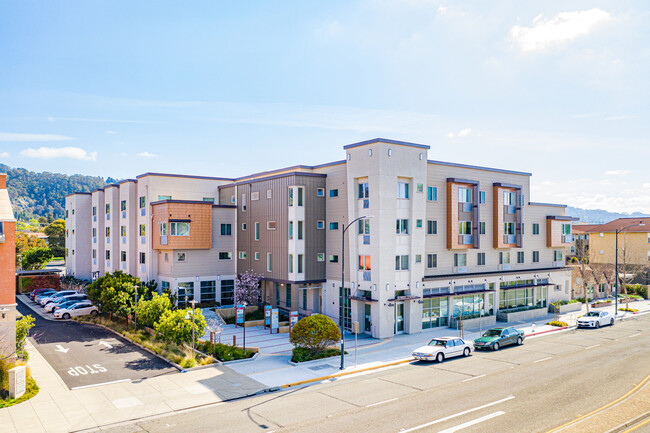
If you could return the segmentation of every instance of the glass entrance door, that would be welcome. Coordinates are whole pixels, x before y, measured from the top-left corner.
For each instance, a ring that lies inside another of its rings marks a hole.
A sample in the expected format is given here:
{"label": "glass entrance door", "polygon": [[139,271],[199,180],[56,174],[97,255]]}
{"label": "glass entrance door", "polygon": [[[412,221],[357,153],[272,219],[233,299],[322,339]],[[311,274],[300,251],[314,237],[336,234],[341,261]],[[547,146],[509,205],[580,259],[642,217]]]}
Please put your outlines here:
{"label": "glass entrance door", "polygon": [[364,328],[364,332],[369,333],[371,333],[371,305],[369,304],[365,304],[365,311],[364,317],[365,315]]}
{"label": "glass entrance door", "polygon": [[400,334],[404,332],[404,304],[402,303],[396,303],[396,307],[395,330],[395,334]]}

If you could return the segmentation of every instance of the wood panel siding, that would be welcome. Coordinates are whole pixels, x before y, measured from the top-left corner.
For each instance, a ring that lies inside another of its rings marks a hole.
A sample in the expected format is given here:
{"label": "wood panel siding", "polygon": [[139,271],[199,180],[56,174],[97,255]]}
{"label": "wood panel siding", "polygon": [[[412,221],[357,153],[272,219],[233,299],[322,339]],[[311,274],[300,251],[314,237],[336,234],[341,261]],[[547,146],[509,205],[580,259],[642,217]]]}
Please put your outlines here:
{"label": "wood panel siding", "polygon": [[[206,202],[193,202],[195,203],[168,201],[152,205],[152,245],[153,249],[167,250],[186,249],[210,249],[212,246],[212,203]],[[171,233],[170,221],[175,219],[182,220],[189,220],[190,229],[189,236],[172,236]],[[160,223],[167,222],[167,245],[161,243]]]}

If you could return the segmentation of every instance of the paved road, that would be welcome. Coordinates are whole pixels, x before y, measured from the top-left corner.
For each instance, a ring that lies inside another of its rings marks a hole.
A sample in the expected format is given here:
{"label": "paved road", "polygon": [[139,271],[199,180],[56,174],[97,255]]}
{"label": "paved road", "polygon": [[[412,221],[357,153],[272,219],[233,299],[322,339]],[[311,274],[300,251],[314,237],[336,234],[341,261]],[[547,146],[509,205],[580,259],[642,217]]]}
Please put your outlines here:
{"label": "paved road", "polygon": [[124,381],[177,373],[178,371],[165,362],[110,332],[102,328],[70,321],[58,322],[44,319],[36,314],[19,299],[18,308],[21,314],[29,314],[35,317],[35,325],[30,332],[30,339],[37,349],[55,370],[70,389],[120,381]]}
{"label": "paved road", "polygon": [[[505,348],[497,352],[476,353],[468,358],[447,360],[441,364],[417,362],[360,376],[344,378],[333,382],[262,396],[196,411],[158,418],[119,428],[115,432],[147,431],[156,432],[265,432],[276,431],[299,432],[442,432],[545,432],[598,408],[623,395],[650,373],[650,315],[636,317],[606,328],[574,330],[526,340],[524,346]],[[587,428],[589,432],[605,431],[610,428],[604,425]],[[630,419],[637,415],[632,409],[629,414]]]}

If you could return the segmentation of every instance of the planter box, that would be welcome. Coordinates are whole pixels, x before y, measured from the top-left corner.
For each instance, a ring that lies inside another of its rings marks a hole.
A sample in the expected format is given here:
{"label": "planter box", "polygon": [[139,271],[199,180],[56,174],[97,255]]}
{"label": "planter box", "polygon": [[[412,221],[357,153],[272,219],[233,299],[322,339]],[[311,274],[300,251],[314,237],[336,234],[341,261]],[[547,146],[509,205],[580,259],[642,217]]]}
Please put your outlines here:
{"label": "planter box", "polygon": [[593,308],[601,308],[609,306],[613,305],[612,304],[612,302],[606,302],[604,303],[592,303],[591,306]]}
{"label": "planter box", "polygon": [[497,321],[502,322],[510,322],[529,321],[534,320],[547,315],[548,313],[547,309],[543,308],[535,308],[537,309],[523,310],[525,311],[509,312],[499,311],[497,314]]}
{"label": "planter box", "polygon": [[[477,329],[482,328],[484,329],[492,327],[496,324],[496,316],[492,315],[493,316],[485,316],[477,318],[467,319],[462,319],[462,325],[463,329]],[[456,329],[457,321],[460,328],[460,319],[452,317],[450,324],[450,328]]]}
{"label": "planter box", "polygon": [[566,304],[557,306],[553,305],[554,304],[549,305],[548,310],[549,313],[557,313],[562,314],[570,312],[579,311],[581,311],[583,303],[569,303],[571,304]]}

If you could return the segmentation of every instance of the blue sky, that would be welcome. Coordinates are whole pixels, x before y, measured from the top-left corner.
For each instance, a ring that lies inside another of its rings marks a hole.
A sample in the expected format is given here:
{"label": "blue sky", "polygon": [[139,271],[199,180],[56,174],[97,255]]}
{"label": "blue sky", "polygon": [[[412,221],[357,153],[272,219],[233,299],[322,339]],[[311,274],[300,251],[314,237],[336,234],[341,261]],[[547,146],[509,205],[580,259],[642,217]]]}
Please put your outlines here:
{"label": "blue sky", "polygon": [[297,1],[220,2],[114,1],[27,1],[0,2],[0,163],[36,170],[127,178],[150,170],[231,177],[297,164],[318,164],[344,158],[343,145],[380,136],[431,145],[428,158],[532,172],[532,200],[619,211],[650,211],[649,146],[650,47],[649,32],[650,4],[643,1],[480,1],[378,0],[313,2]]}

